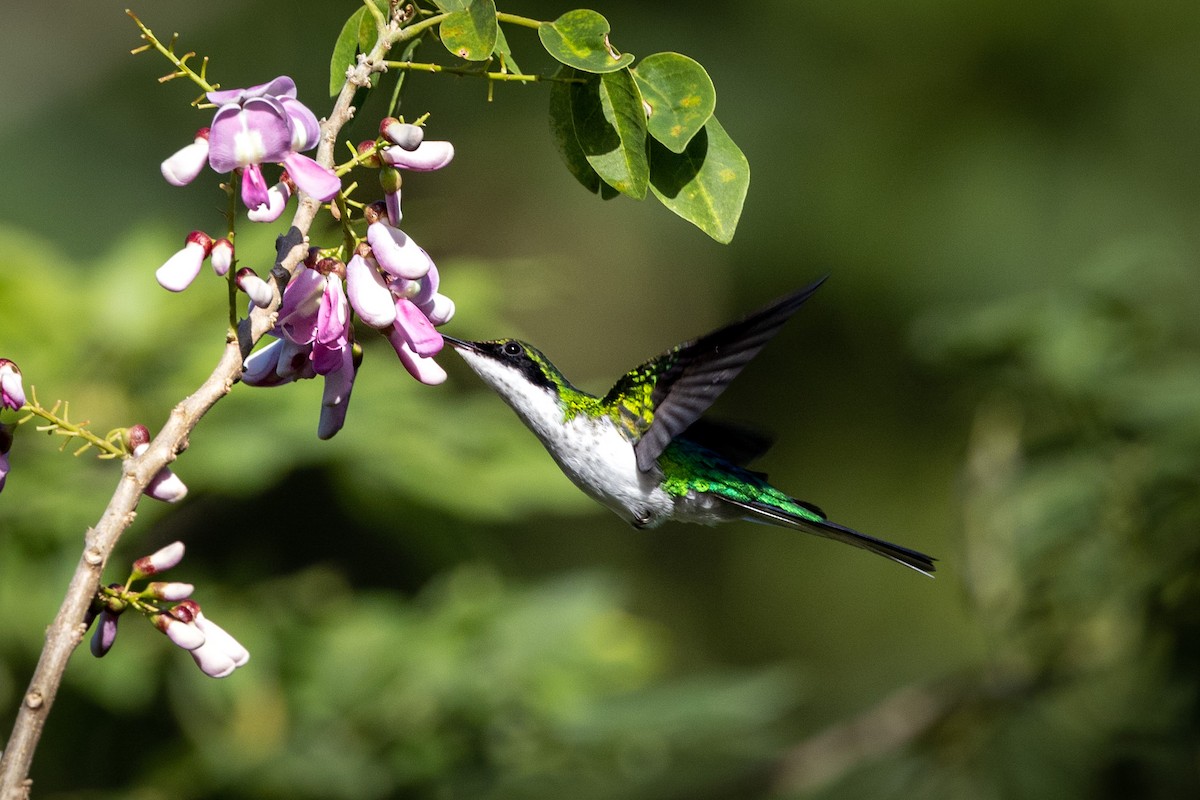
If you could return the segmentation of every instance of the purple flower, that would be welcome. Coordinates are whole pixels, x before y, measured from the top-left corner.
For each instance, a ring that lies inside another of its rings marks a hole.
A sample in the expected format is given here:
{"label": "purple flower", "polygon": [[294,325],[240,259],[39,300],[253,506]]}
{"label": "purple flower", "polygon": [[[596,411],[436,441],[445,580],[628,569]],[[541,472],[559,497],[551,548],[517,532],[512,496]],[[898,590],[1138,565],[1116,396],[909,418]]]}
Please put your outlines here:
{"label": "purple flower", "polygon": [[97,618],[97,625],[90,642],[90,648],[93,655],[98,658],[103,657],[112,647],[116,639],[119,615],[105,607],[100,612]]}
{"label": "purple flower", "polygon": [[8,359],[0,358],[0,405],[15,410],[19,410],[27,403],[20,369],[14,362]]}
{"label": "purple flower", "polygon": [[242,198],[248,209],[256,209],[271,202],[259,165],[263,163],[283,163],[296,187],[322,201],[329,201],[340,190],[340,180],[333,171],[298,153],[316,146],[319,136],[319,125],[314,114],[296,99],[296,86],[290,77],[282,76],[268,83],[242,89],[209,92],[207,98],[220,106],[210,126],[209,149],[209,164],[215,172],[224,173],[242,169]]}

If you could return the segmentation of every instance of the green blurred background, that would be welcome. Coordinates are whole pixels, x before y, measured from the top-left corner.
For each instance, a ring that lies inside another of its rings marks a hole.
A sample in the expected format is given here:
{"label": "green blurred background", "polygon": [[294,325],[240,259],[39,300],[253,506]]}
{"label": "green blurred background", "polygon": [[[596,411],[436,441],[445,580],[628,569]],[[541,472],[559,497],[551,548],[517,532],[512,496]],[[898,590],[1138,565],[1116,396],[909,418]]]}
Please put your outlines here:
{"label": "green blurred background", "polygon": [[[751,160],[751,189],[734,243],[721,247],[656,204],[589,197],[559,164],[545,120],[546,86],[487,86],[478,79],[415,75],[401,109],[458,148],[449,170],[405,177],[405,227],[434,257],[460,312],[449,330],[464,337],[518,335],[539,344],[580,387],[602,392],[623,368],[828,272],[831,280],[721,400],[716,414],[775,432],[777,446],[761,463],[775,481],[849,525],[939,556],[936,581],[860,552],[761,525],[633,531],[577,493],[508,410],[447,354],[450,382],[433,390],[410,381],[385,347],[369,344],[346,428],[330,443],[315,439],[320,384],[234,392],[204,420],[176,467],[192,491],[178,508],[144,503],[109,572],[179,537],[189,554],[171,577],[194,582],[207,613],[250,647],[253,661],[229,680],[211,681],[148,626],[128,619],[109,657],[75,656],[33,768],[38,798],[535,798],[1182,797],[1200,788],[1200,501],[1200,280],[1200,6],[1193,2],[660,2],[605,1],[616,47],[639,56],[672,49],[700,59],[717,84],[719,119]],[[120,4],[72,2],[9,8],[0,37],[2,355],[16,360],[44,403],[62,397],[99,432],[142,421],[153,429],[212,366],[223,343],[223,284],[206,275],[180,297],[161,291],[151,274],[192,228],[218,229],[220,195],[202,181],[183,190],[163,184],[157,166],[207,120],[189,107],[190,85],[153,82],[168,66],[155,55],[128,56],[138,39]],[[0,727],[7,730],[80,545],[117,479],[114,465],[58,453],[28,425],[18,432],[0,512]],[[213,56],[210,76],[229,88],[294,75],[303,101],[322,114],[329,48],[352,2],[158,2],[134,8],[156,33],[183,32],[181,47]],[[265,270],[275,227],[242,228],[238,257]],[[545,67],[530,31],[508,36],[527,72]],[[501,9],[550,20],[572,5],[517,1]],[[380,114],[376,97],[349,136],[367,138]]]}

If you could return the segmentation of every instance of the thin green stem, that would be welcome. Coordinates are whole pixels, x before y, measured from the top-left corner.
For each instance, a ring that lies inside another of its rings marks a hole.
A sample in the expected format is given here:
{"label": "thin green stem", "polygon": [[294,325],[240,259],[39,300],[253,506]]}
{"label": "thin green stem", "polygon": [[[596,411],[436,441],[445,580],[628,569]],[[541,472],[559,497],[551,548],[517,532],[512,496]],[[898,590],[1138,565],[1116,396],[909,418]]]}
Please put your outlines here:
{"label": "thin green stem", "polygon": [[416,71],[432,73],[443,73],[466,76],[481,77],[492,81],[519,82],[526,83],[544,81],[571,82],[583,82],[579,79],[569,78],[550,77],[531,74],[520,74],[501,72],[481,71],[477,69],[469,68],[446,66],[434,63],[430,63],[406,61],[384,61],[383,63],[390,69]]}
{"label": "thin green stem", "polygon": [[206,93],[216,90],[219,85],[210,84],[206,79],[207,57],[202,58],[201,70],[197,72],[187,65],[186,61],[196,55],[191,51],[181,56],[177,56],[174,51],[175,36],[165,46],[153,33],[131,10],[127,9],[126,13],[134,22],[141,32],[141,38],[147,42],[147,46],[138,48],[131,52],[137,54],[151,46],[165,57],[176,67],[176,71],[160,78],[160,83],[180,77],[185,77],[193,81]]}
{"label": "thin green stem", "polygon": [[[22,410],[45,421],[49,424],[36,426],[36,430],[68,437],[63,446],[64,450],[71,439],[76,438],[83,439],[88,444],[75,454],[77,455],[90,445],[101,451],[100,458],[114,458],[123,457],[128,454],[125,449],[113,442],[120,439],[120,429],[110,432],[107,438],[101,437],[86,428],[87,422],[74,423],[69,420],[69,405],[60,401],[48,409],[40,405],[36,397],[36,391],[31,387],[29,398]],[[62,411],[61,417],[58,412],[61,407]],[[25,417],[22,422],[32,417]]]}
{"label": "thin green stem", "polygon": [[447,13],[436,14],[402,29],[394,41],[396,43],[409,41],[419,36],[427,30],[436,27],[449,16]]}
{"label": "thin green stem", "polygon": [[538,29],[544,22],[538,20],[504,12],[497,12],[497,21],[501,23],[506,23],[534,29]]}

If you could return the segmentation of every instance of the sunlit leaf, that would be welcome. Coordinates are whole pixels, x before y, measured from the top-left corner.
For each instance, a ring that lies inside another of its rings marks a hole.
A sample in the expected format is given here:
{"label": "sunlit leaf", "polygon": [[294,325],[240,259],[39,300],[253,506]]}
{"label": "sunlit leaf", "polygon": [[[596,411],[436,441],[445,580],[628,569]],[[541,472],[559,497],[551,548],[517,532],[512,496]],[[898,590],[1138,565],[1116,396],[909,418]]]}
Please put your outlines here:
{"label": "sunlit leaf", "polygon": [[622,193],[637,199],[645,198],[649,176],[649,168],[646,152],[646,122],[640,94],[628,69],[599,75],[588,75],[585,83],[571,84],[571,107],[576,139],[587,161],[605,182]]}
{"label": "sunlit leaf", "polygon": [[451,11],[439,27],[440,38],[448,51],[454,55],[469,61],[483,61],[491,57],[496,46],[498,34],[498,27],[494,0],[469,0],[461,8]]}
{"label": "sunlit leaf", "polygon": [[718,242],[728,243],[733,237],[749,185],[749,164],[743,153],[729,137],[716,118],[712,117],[700,133],[695,136],[682,154],[676,154],[652,139],[650,146],[650,186],[654,194],[667,208],[695,225]]}
{"label": "sunlit leaf", "polygon": [[651,136],[675,153],[682,153],[694,135],[702,129],[712,115],[716,104],[715,88],[710,77],[698,62],[679,53],[665,52],[646,57],[632,70],[643,99],[649,107],[648,130]]}
{"label": "sunlit leaf", "polygon": [[555,21],[542,23],[538,29],[539,38],[549,54],[562,63],[590,73],[605,73],[617,71],[631,64],[635,58],[630,54],[620,54],[611,44],[608,36],[610,29],[608,21],[597,12],[585,9],[566,12]]}

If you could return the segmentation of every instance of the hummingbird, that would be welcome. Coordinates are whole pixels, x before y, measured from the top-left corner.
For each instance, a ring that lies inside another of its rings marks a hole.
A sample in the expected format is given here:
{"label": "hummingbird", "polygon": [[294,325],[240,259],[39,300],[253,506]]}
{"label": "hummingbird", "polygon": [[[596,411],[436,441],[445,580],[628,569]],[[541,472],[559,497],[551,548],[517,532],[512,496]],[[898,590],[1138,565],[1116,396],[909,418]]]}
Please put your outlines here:
{"label": "hummingbird", "polygon": [[770,484],[765,474],[746,467],[770,447],[770,439],[751,430],[702,417],[719,395],[826,279],[822,278],[722,328],[676,346],[626,372],[602,398],[575,388],[540,350],[516,338],[474,341],[443,337],[466,362],[517,414],[575,486],[637,528],[653,528],[669,520],[707,524],[743,519],[795,529],[842,542],[876,553],[927,575],[934,573],[934,558],[832,522],[818,506],[797,499]]}

